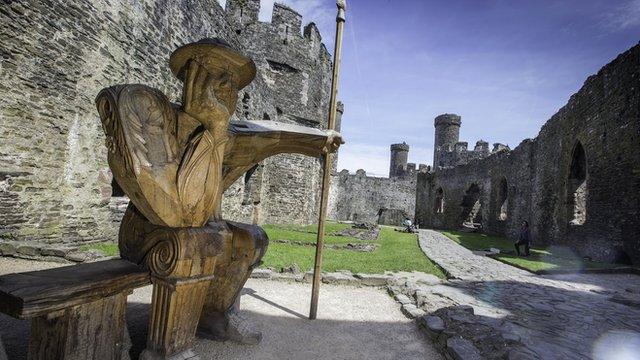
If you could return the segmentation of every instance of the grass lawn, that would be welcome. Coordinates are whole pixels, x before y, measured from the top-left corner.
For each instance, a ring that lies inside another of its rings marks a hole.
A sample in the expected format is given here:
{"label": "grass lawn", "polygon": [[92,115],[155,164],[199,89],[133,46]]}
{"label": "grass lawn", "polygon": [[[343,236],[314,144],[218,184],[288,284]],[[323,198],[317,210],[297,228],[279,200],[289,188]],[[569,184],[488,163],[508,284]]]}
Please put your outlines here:
{"label": "grass lawn", "polygon": [[[317,236],[317,225],[298,226],[292,225],[265,225],[261,227],[267,232],[270,240],[283,240],[296,241],[315,244]],[[349,224],[345,224],[328,222],[325,229],[325,244],[345,244],[356,241],[363,243],[367,243],[369,242],[356,239],[350,237],[330,235],[328,235],[349,227]]]}
{"label": "grass lawn", "polygon": [[463,246],[471,250],[486,250],[490,248],[495,248],[500,249],[501,253],[496,255],[491,255],[492,258],[525,270],[536,273],[542,273],[550,270],[559,271],[578,271],[586,269],[609,269],[623,267],[623,265],[590,261],[583,259],[566,247],[556,246],[551,246],[546,248],[536,247],[531,248],[530,257],[516,257],[513,243],[505,238],[476,233],[468,233],[456,231],[441,231],[441,233]]}
{"label": "grass lawn", "polygon": [[[353,272],[377,274],[387,271],[419,271],[432,274],[444,278],[442,271],[429,259],[421,251],[417,242],[417,235],[399,232],[390,227],[382,226],[377,244],[381,245],[373,252],[360,252],[349,250],[324,249],[323,254],[323,271],[349,270]],[[311,270],[313,266],[315,254],[315,247],[276,243],[271,243],[263,260],[263,266],[278,269],[289,266],[295,263],[304,271]],[[362,240],[346,237],[326,236],[326,243],[337,240],[341,243],[354,242],[352,243],[362,242]],[[281,238],[278,231],[274,232],[269,226],[264,226],[271,239]],[[288,240],[299,240],[298,236],[299,231],[292,230],[289,235],[294,235]],[[315,242],[315,234],[311,234],[312,242]],[[327,223],[334,226],[347,224]]]}
{"label": "grass lawn", "polygon": [[91,244],[83,245],[78,248],[82,251],[93,250],[98,250],[102,252],[106,256],[115,256],[119,255],[119,251],[117,243],[93,243]]}
{"label": "grass lawn", "polygon": [[[417,235],[398,232],[390,227],[382,226],[377,242],[379,246],[374,252],[361,252],[349,250],[324,249],[323,254],[323,271],[349,270],[355,273],[361,273],[380,274],[386,271],[419,271],[433,274],[444,279],[444,274],[420,249],[417,242]],[[263,267],[271,267],[277,270],[297,264],[302,271],[312,270],[315,254],[315,247],[281,243],[271,242],[264,258]],[[265,225],[263,227],[271,240],[289,240],[315,244],[316,238],[316,225],[301,226],[291,225]],[[118,254],[117,244],[109,243],[98,243],[82,246],[81,250],[97,249],[109,256],[114,256]],[[325,244],[367,243],[368,242],[350,237],[325,235]],[[327,222],[327,234],[347,228],[349,224]]]}

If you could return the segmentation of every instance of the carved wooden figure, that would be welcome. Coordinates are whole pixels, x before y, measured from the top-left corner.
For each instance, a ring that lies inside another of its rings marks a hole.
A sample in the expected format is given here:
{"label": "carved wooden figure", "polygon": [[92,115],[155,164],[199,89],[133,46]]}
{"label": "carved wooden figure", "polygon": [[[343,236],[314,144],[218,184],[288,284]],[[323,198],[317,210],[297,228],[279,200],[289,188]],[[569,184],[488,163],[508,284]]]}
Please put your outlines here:
{"label": "carved wooden figure", "polygon": [[154,287],[147,345],[142,357],[149,359],[191,356],[190,347],[196,332],[208,338],[255,342],[260,341],[260,334],[248,332],[249,327],[237,316],[234,305],[252,269],[259,264],[268,244],[267,235],[257,226],[224,221],[220,217],[222,194],[235,180],[262,160],[275,154],[292,152],[315,156],[335,151],[343,143],[340,134],[270,121],[242,121],[230,123],[229,119],[235,110],[238,92],[252,81],[257,71],[253,61],[237,52],[220,39],[205,39],[178,48],[171,56],[169,64],[172,71],[183,83],[182,106],[173,104],[159,91],[143,85],[119,85],[102,90],[96,100],[106,137],[109,164],[116,180],[131,200],[120,227],[119,246],[123,258],[145,266],[151,270]]}

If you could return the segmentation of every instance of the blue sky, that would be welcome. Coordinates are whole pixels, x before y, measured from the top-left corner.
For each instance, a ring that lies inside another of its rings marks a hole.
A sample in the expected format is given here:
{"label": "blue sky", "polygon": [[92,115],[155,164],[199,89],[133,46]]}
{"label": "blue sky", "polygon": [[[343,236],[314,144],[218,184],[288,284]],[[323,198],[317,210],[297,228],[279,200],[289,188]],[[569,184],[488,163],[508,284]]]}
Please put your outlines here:
{"label": "blue sky", "polygon": [[[348,0],[348,7],[339,97],[345,104],[342,132],[347,142],[341,149],[338,168],[353,171],[362,168],[371,173],[384,176],[388,173],[389,147],[391,143],[406,141],[411,146],[409,162],[432,164],[433,118],[440,113],[451,112],[462,116],[461,140],[473,145],[478,139],[509,144],[513,148],[524,139],[536,136],[542,124],[562,106],[581,86],[585,79],[621,53],[640,41],[640,0],[413,0]],[[305,24],[313,20],[318,24],[326,44],[332,51],[335,28],[335,2],[331,0],[286,0],[282,2],[303,13]],[[273,0],[262,0],[261,20],[269,21]]]}

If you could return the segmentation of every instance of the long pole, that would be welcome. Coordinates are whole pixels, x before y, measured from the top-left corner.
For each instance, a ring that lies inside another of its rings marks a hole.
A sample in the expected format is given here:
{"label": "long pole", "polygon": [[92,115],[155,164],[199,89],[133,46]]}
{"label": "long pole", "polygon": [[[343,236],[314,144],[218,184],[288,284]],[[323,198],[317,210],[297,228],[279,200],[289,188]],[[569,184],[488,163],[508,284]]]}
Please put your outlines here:
{"label": "long pole", "polygon": [[[328,196],[333,157],[332,153],[326,153],[323,157],[323,176],[318,226],[314,269],[309,319],[316,319],[318,303],[322,264],[322,252],[324,244],[324,238]],[[333,69],[330,98],[330,106],[328,124],[328,129],[333,130],[335,129],[339,75],[344,24],[345,22],[346,0],[337,0],[336,4],[338,9],[336,21],[336,30]]]}

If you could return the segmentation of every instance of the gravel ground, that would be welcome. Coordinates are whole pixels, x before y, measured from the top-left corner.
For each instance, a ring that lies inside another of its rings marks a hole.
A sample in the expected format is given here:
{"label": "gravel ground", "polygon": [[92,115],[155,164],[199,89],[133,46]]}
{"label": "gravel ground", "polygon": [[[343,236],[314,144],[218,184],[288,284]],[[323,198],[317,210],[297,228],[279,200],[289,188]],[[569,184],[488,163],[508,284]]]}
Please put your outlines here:
{"label": "gravel ground", "polygon": [[[255,322],[257,327],[263,331],[263,341],[258,345],[240,345],[229,342],[222,343],[200,339],[196,340],[195,351],[204,359],[438,359],[442,358],[430,342],[418,331],[417,326],[401,314],[398,304],[383,290],[369,287],[358,288],[346,286],[322,285],[317,320],[311,321],[307,319],[311,286],[307,284],[251,279],[246,284],[241,301],[241,308],[244,315]],[[133,343],[132,354],[136,357],[144,346],[151,292],[151,286],[136,290],[129,298],[128,311],[128,325]],[[25,359],[29,327],[28,321],[20,321],[0,314],[0,332],[10,359]],[[61,265],[8,258],[0,258],[0,274],[35,270],[53,267]]]}

